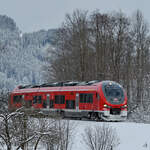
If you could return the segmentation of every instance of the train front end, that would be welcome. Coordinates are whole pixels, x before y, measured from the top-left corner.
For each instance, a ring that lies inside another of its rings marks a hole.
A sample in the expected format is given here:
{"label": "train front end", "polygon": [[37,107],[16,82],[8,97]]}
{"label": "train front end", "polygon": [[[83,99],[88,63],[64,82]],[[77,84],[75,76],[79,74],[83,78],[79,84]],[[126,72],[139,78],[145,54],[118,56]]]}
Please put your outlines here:
{"label": "train front end", "polygon": [[127,96],[122,86],[119,84],[115,82],[111,81],[104,81],[103,83],[102,81],[101,88],[102,93],[101,98],[102,98],[101,105],[101,111],[102,109],[101,117],[103,120],[110,121],[122,121],[126,120],[127,116]]}

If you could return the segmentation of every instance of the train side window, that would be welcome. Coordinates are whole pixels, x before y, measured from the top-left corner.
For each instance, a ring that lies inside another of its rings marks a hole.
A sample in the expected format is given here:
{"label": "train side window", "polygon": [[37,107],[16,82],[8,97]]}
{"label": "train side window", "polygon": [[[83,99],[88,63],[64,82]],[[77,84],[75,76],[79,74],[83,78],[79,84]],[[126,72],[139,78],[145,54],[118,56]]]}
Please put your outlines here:
{"label": "train side window", "polygon": [[93,94],[87,94],[87,103],[93,103]]}
{"label": "train side window", "polygon": [[84,103],[84,94],[82,92],[80,95],[80,103]]}
{"label": "train side window", "polygon": [[37,103],[40,104],[42,103],[42,96],[38,96],[38,98]]}
{"label": "train side window", "polygon": [[33,99],[33,104],[37,103],[37,96],[34,96]]}
{"label": "train side window", "polygon": [[33,104],[37,103],[40,104],[42,103],[42,96],[34,96],[33,99]]}
{"label": "train side window", "polygon": [[75,100],[66,100],[66,109],[75,109]]}
{"label": "train side window", "polygon": [[66,96],[62,95],[60,97],[60,104],[64,104],[65,102],[65,97]]}
{"label": "train side window", "polygon": [[85,93],[81,93],[80,96],[80,103],[93,103],[93,94],[89,93],[91,94]]}
{"label": "train side window", "polygon": [[13,96],[13,103],[18,103],[18,96]]}
{"label": "train side window", "polygon": [[55,104],[59,104],[59,95],[56,95],[55,98]]}
{"label": "train side window", "polygon": [[63,95],[55,95],[55,104],[65,104],[65,96]]}
{"label": "train side window", "polygon": [[22,95],[16,95],[18,96],[14,96],[13,99],[13,103],[21,103],[22,97]]}

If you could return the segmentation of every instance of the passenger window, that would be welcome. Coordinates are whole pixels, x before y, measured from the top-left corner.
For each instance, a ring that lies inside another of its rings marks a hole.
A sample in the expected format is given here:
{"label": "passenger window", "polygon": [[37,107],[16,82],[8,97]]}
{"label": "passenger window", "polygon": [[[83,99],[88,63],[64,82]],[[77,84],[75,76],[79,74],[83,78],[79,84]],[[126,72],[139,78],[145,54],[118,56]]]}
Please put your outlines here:
{"label": "passenger window", "polygon": [[92,93],[88,94],[89,93],[81,93],[80,96],[80,103],[93,103],[93,94]]}
{"label": "passenger window", "polygon": [[88,94],[87,97],[87,102],[89,103],[93,103],[93,94]]}
{"label": "passenger window", "polygon": [[63,95],[55,95],[55,104],[65,104],[65,96]]}
{"label": "passenger window", "polygon": [[42,96],[34,96],[33,99],[33,104],[37,103],[40,104],[42,103]]}
{"label": "passenger window", "polygon": [[75,100],[66,100],[66,108],[69,109],[75,109]]}
{"label": "passenger window", "polygon": [[37,103],[37,96],[34,96],[33,99],[33,104]]}
{"label": "passenger window", "polygon": [[41,104],[42,102],[42,96],[38,96],[38,98],[37,103]]}
{"label": "passenger window", "polygon": [[13,101],[14,105],[16,103],[21,103],[22,99],[22,95],[18,95],[13,97]]}
{"label": "passenger window", "polygon": [[80,103],[84,103],[84,94],[81,93],[80,96]]}

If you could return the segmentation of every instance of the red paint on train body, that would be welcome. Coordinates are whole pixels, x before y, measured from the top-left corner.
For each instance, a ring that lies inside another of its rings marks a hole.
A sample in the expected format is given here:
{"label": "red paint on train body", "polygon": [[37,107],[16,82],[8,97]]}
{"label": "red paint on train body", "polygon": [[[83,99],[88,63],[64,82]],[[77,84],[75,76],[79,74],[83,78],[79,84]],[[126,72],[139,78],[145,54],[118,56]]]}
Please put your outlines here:
{"label": "red paint on train body", "polygon": [[14,90],[11,94],[11,98],[9,104],[9,109],[16,109],[20,107],[24,106],[28,109],[44,111],[50,112],[53,111],[59,111],[63,112],[63,115],[68,116],[68,115],[72,117],[88,117],[88,118],[97,120],[100,119],[108,121],[122,121],[126,119],[127,117],[127,96],[122,86],[119,84],[115,82],[111,81],[103,81],[101,82],[96,82],[92,84],[88,85],[88,83],[84,85],[76,84],[72,86],[72,84],[68,84],[65,86],[60,86],[56,84],[53,83],[49,85],[45,86],[19,87],[15,89]]}

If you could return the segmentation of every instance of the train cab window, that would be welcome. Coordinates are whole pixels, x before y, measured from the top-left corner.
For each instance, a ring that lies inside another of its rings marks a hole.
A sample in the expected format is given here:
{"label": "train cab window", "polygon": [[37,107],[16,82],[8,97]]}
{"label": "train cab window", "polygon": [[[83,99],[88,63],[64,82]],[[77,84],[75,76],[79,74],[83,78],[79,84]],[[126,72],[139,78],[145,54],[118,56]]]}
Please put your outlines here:
{"label": "train cab window", "polygon": [[22,95],[16,95],[18,96],[14,96],[13,99],[13,103],[21,103],[22,99]]}
{"label": "train cab window", "polygon": [[33,104],[37,103],[40,104],[42,103],[42,96],[34,96],[33,99]]}
{"label": "train cab window", "polygon": [[93,94],[89,93],[91,94],[85,93],[81,93],[80,96],[80,103],[93,103]]}
{"label": "train cab window", "polygon": [[63,95],[55,95],[55,104],[65,104],[65,96]]}

